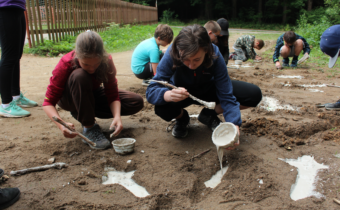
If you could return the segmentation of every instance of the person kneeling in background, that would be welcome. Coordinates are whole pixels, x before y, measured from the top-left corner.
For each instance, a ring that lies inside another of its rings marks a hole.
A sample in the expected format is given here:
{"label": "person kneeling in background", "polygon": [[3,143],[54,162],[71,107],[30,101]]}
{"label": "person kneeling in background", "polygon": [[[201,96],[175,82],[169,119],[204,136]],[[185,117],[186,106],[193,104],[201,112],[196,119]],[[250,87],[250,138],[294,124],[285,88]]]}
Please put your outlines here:
{"label": "person kneeling in background", "polygon": [[[302,50],[304,51],[304,54],[310,54],[311,49],[310,51],[309,45],[306,40],[306,39],[299,35],[291,31],[288,31],[281,35],[277,40],[275,51],[273,55],[273,61],[278,69],[281,69],[283,67],[289,67],[289,57],[293,57],[290,67],[297,67],[298,59],[298,57]],[[283,63],[281,68],[281,65],[279,59],[280,54],[283,58]]]}
{"label": "person kneeling in background", "polygon": [[255,36],[251,35],[243,35],[237,39],[233,47],[235,51],[230,54],[229,59],[246,61],[249,59],[254,59],[258,60],[262,59],[261,57],[257,55],[254,49],[254,48],[258,50],[262,49],[264,45],[264,41],[260,39],[256,39]]}
{"label": "person kneeling in background", "polygon": [[147,80],[152,78],[156,73],[157,67],[163,55],[163,51],[160,51],[159,46],[163,46],[164,47],[171,43],[173,39],[173,32],[171,28],[166,24],[159,24],[156,29],[153,37],[142,42],[137,46],[132,55],[131,64],[131,68],[136,77],[143,80],[142,85],[148,86],[149,84]]}

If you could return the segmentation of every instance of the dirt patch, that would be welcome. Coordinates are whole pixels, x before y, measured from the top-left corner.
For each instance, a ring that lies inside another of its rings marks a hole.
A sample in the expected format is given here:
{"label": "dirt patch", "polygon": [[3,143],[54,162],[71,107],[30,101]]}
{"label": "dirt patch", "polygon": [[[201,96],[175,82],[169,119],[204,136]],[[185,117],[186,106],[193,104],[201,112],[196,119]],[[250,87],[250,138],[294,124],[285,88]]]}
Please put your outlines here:
{"label": "dirt patch", "polygon": [[[145,98],[146,89],[130,70],[131,51],[121,53],[111,54],[118,72],[117,77],[120,88],[140,94],[144,99],[145,106],[142,111],[134,115],[122,117],[124,129],[119,137],[131,137],[137,140],[134,154],[118,156],[112,148],[104,151],[93,150],[83,143],[80,138],[66,139],[44,113],[41,106],[30,109],[32,116],[20,119],[0,118],[1,131],[0,136],[1,166],[8,175],[11,170],[16,170],[48,164],[47,160],[52,157],[56,158],[56,162],[66,162],[68,167],[60,170],[54,169],[13,177],[1,182],[0,187],[19,187],[22,193],[20,200],[9,209],[164,209],[338,209],[332,198],[339,198],[339,159],[333,155],[339,154],[340,132],[340,113],[314,107],[316,103],[336,102],[339,89],[326,87],[318,87],[322,92],[311,92],[308,87],[302,87],[303,84],[340,84],[339,79],[328,75],[322,71],[312,70],[313,64],[306,62],[300,68],[277,71],[270,58],[259,63],[246,62],[252,68],[228,69],[231,79],[246,81],[258,85],[261,89],[264,96],[275,98],[282,104],[291,105],[295,110],[281,110],[271,111],[258,107],[242,111],[241,143],[237,150],[226,153],[222,164],[229,167],[220,184],[214,189],[206,188],[204,182],[208,180],[220,169],[216,149],[211,140],[211,130],[198,122],[196,118],[191,118],[189,136],[184,139],[175,139],[166,129],[169,124],[154,114],[154,106],[148,103]],[[297,158],[303,155],[313,155],[316,161],[330,166],[329,170],[319,172],[315,189],[326,197],[320,198],[308,198],[293,202],[289,196],[291,185],[296,182],[297,170],[277,158]],[[53,69],[61,58],[45,58],[28,55],[24,55],[21,61],[21,86],[27,97],[41,104]],[[136,170],[133,179],[151,194],[147,198],[137,198],[123,187],[119,185],[102,185],[101,180],[107,166],[122,171]],[[111,120],[96,119],[107,137],[109,137]],[[74,123],[79,132],[82,126],[73,119],[69,112],[59,110],[62,118],[66,121]],[[203,107],[195,105],[188,107],[189,115],[198,115]],[[300,75],[303,79],[277,78],[278,75]],[[210,148],[211,151],[192,161],[190,158]],[[272,49],[276,40],[266,41],[266,49]],[[237,36],[232,36],[230,40],[236,40]]]}

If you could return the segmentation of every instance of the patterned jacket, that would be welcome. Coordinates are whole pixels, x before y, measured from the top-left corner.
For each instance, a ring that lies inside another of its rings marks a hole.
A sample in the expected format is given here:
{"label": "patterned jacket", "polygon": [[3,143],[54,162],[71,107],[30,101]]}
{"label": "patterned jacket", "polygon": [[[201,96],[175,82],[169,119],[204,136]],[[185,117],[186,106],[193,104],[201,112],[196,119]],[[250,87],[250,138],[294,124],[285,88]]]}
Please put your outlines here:
{"label": "patterned jacket", "polygon": [[[273,55],[273,61],[274,63],[278,61],[279,61],[280,51],[281,47],[285,45],[283,38],[284,34],[282,34],[277,40],[277,41],[274,54]],[[304,37],[301,36],[295,33],[296,35],[296,40],[300,39],[302,40],[304,44],[304,47],[303,50],[305,54],[307,52],[309,55],[311,50],[309,46],[309,45]]]}
{"label": "patterned jacket", "polygon": [[234,48],[241,48],[246,51],[246,55],[247,59],[252,58],[250,59],[255,59],[256,55],[256,52],[254,50],[253,45],[254,47],[255,36],[251,35],[244,35],[240,37],[235,41]]}

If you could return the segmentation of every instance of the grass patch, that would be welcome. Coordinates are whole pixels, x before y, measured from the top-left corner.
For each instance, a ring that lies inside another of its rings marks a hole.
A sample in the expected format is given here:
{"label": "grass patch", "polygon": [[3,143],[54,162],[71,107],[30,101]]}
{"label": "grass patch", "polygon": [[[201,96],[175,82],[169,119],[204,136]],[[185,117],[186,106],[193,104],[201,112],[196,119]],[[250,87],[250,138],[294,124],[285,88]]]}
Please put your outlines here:
{"label": "grass patch", "polygon": [[[120,26],[115,24],[110,27],[109,31],[99,32],[99,33],[103,40],[105,49],[110,53],[116,52],[120,52],[134,49],[140,42],[146,39],[153,37],[156,28],[158,24],[148,25],[136,25],[134,26],[126,25],[122,27],[118,27]],[[54,43],[49,40],[45,40],[44,43],[34,48],[30,48],[26,45],[24,49],[24,53],[36,54],[43,56],[57,56],[61,53],[67,53],[71,51],[75,48],[75,43],[76,37],[72,36],[68,36],[60,42]],[[175,36],[177,36],[181,28],[172,27]]]}

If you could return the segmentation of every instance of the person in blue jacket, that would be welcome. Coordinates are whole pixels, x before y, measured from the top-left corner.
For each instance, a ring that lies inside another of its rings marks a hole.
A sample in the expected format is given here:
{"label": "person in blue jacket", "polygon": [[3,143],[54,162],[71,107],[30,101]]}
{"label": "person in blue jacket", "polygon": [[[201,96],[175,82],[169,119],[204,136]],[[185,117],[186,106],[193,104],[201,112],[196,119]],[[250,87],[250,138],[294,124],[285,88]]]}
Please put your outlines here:
{"label": "person in blue jacket", "polygon": [[[187,136],[188,132],[188,126],[190,118],[188,113],[184,108],[193,104],[202,105],[188,97],[189,93],[202,100],[217,103],[215,110],[203,108],[198,117],[199,121],[214,130],[221,122],[217,115],[223,113],[225,121],[233,123],[238,129],[242,122],[241,119],[240,109],[245,109],[251,107],[255,107],[262,100],[262,94],[260,88],[252,84],[240,81],[234,81],[230,80],[224,59],[217,46],[211,43],[210,37],[204,27],[197,25],[191,25],[183,28],[175,39],[172,45],[168,48],[157,69],[157,73],[153,79],[167,82],[181,88],[177,89],[170,89],[158,83],[151,82],[147,89],[146,94],[148,102],[155,105],[155,113],[164,120],[169,121],[176,119],[172,132],[173,136],[179,138]],[[238,141],[235,146],[239,145]]]}
{"label": "person in blue jacket", "polygon": [[[333,68],[336,63],[338,58],[340,54],[340,25],[338,24],[339,25],[334,25],[325,30],[321,37],[320,44],[320,48],[322,52],[330,57],[328,66],[329,68]],[[324,105],[327,110],[340,111],[340,98],[337,102],[333,103],[328,103],[324,104]]]}
{"label": "person in blue jacket", "polygon": [[[273,61],[275,64],[277,69],[280,69],[283,67],[289,67],[289,57],[293,57],[290,67],[297,67],[298,59],[298,57],[302,50],[304,51],[304,54],[310,54],[310,49],[309,45],[306,40],[306,39],[292,31],[288,31],[281,35],[277,40],[275,51],[273,55]],[[279,58],[280,54],[283,58],[283,62],[282,67],[280,63]]]}

